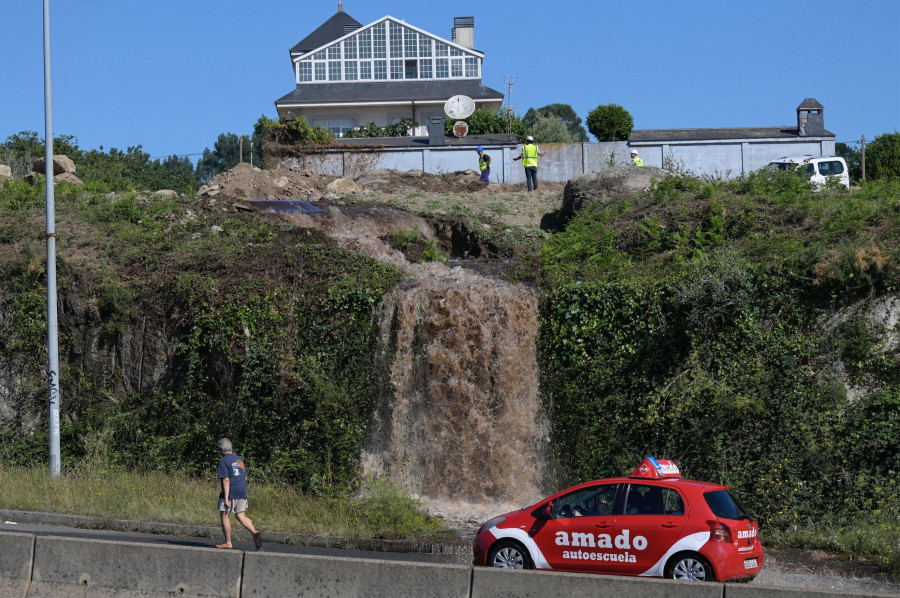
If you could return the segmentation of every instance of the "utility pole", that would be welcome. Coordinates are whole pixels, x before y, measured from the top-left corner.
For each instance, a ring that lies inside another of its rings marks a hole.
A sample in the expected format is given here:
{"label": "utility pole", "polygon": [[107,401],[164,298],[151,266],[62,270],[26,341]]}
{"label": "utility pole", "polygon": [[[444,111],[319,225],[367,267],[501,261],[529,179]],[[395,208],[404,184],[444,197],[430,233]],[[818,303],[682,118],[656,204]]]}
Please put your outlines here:
{"label": "utility pole", "polygon": [[47,286],[47,331],[48,353],[48,417],[49,439],[49,463],[51,477],[58,477],[60,473],[60,397],[58,351],[57,302],[56,270],[54,172],[51,95],[49,7],[49,0],[43,1],[44,84],[45,112],[45,164],[46,186]]}
{"label": "utility pole", "polygon": [[865,135],[862,135],[861,140],[861,179],[863,182],[866,178],[865,156],[865,152],[866,144]]}
{"label": "utility pole", "polygon": [[242,135],[240,136],[239,137],[239,155],[240,153],[239,159],[239,163],[243,163],[243,151],[242,147],[243,139],[243,135]]}

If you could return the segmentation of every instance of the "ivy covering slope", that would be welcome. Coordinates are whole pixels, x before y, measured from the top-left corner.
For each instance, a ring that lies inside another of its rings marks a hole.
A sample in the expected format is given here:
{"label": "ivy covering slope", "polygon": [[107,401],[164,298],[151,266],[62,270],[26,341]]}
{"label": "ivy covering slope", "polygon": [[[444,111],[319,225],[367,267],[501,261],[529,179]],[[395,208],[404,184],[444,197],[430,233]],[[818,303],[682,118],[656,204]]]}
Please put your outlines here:
{"label": "ivy covering slope", "polygon": [[562,231],[552,236],[528,273],[547,290],[541,305],[540,370],[560,483],[625,474],[645,455],[674,459],[688,477],[733,485],[769,533],[854,519],[882,532],[878,552],[899,564],[895,553],[900,509],[900,354],[895,334],[888,333],[878,319],[900,290],[900,187],[895,183],[873,183],[851,194],[831,190],[812,194],[804,180],[787,175],[756,174],[727,184],[676,176],[659,183],[644,197],[594,201]]}
{"label": "ivy covering slope", "polygon": [[[373,358],[377,334],[372,313],[382,294],[401,279],[396,270],[340,249],[321,233],[269,223],[255,214],[223,214],[184,198],[165,199],[134,194],[111,196],[61,184],[57,186],[58,276],[60,299],[60,378],[65,381],[61,405],[64,468],[116,466],[152,470],[202,472],[209,470],[215,437],[230,436],[258,475],[295,484],[305,490],[329,494],[350,488],[356,481],[363,434],[379,387]],[[14,369],[13,417],[0,429],[0,458],[6,464],[33,465],[46,458],[46,390],[42,373],[46,367],[45,288],[44,260],[36,236],[43,223],[43,191],[13,180],[0,190],[0,310],[0,369]],[[30,426],[36,413],[40,419],[37,429]],[[152,370],[165,372],[155,379]]]}

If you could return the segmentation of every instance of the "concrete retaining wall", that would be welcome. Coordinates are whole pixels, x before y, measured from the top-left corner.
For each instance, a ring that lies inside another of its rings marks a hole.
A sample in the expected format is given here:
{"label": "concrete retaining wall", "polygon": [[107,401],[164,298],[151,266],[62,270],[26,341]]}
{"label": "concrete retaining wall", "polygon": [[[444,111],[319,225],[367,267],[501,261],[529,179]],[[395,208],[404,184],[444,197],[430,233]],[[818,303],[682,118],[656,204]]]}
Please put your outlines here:
{"label": "concrete retaining wall", "polygon": [[0,596],[81,598],[186,596],[191,597],[235,597],[267,596],[366,598],[533,598],[614,596],[618,598],[834,598],[838,596],[876,596],[869,594],[791,589],[738,584],[700,583],[581,574],[513,570],[368,559],[275,554],[267,552],[224,551],[219,549],[79,539],[0,532]]}
{"label": "concrete retaining wall", "polygon": [[[834,141],[826,138],[806,138],[802,140],[786,139],[752,139],[664,142],[620,142],[553,144],[539,144],[540,150],[548,154],[539,160],[538,181],[565,182],[583,174],[603,171],[615,166],[631,165],[630,149],[637,149],[645,165],[687,171],[716,178],[732,178],[758,169],[772,160],[785,156],[814,155],[834,155]],[[354,178],[371,169],[421,170],[427,173],[438,174],[478,168],[477,155],[473,146],[437,146],[433,147],[386,147],[375,149],[328,149],[304,156],[283,159],[277,169],[291,168],[336,176]],[[511,160],[522,152],[522,146],[485,145],[484,150],[492,157],[491,182],[513,184],[525,182],[522,162]]]}

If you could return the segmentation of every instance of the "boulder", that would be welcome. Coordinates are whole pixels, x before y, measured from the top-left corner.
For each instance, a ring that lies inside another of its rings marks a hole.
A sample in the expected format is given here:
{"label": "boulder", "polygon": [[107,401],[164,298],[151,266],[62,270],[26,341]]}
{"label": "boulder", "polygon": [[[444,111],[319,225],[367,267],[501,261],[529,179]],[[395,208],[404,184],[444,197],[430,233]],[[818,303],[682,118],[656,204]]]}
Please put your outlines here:
{"label": "boulder", "polygon": [[172,199],[178,196],[176,191],[167,189],[153,191],[152,196],[163,199]]}
{"label": "boulder", "polygon": [[83,183],[77,176],[70,172],[64,172],[54,177],[54,184],[63,181],[79,186],[79,187],[84,185]]}
{"label": "boulder", "polygon": [[[59,175],[65,172],[72,173],[76,171],[75,162],[65,155],[53,155],[53,175]],[[46,174],[45,163],[45,157],[40,157],[34,162],[33,169],[36,173]]]}
{"label": "boulder", "polygon": [[325,189],[326,193],[333,193],[339,196],[358,193],[361,191],[361,187],[355,182],[347,178],[337,178],[326,185]]}
{"label": "boulder", "polygon": [[12,171],[10,166],[6,165],[0,164],[0,186],[7,180],[12,180]]}
{"label": "boulder", "polygon": [[568,181],[564,189],[562,206],[558,218],[558,222],[564,223],[571,219],[588,201],[624,195],[632,195],[649,189],[653,181],[663,179],[671,175],[670,171],[654,167],[644,167],[622,166],[579,176]]}

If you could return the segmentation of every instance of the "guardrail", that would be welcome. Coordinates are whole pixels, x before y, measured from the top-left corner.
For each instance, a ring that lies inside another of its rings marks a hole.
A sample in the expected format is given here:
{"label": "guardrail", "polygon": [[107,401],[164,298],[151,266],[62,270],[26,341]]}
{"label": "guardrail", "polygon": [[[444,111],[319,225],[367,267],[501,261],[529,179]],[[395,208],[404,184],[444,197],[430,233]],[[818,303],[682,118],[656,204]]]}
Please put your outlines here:
{"label": "guardrail", "polygon": [[204,548],[69,538],[0,532],[0,595],[21,598],[62,597],[216,597],[244,598],[254,596],[404,598],[548,598],[552,597],[583,598],[609,595],[618,598],[825,598],[850,595],[860,597],[877,595],[714,583],[691,583],[678,581],[535,571],[520,571],[452,565],[411,563],[385,560],[231,551]]}

